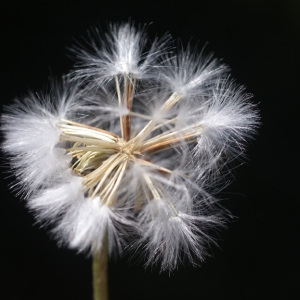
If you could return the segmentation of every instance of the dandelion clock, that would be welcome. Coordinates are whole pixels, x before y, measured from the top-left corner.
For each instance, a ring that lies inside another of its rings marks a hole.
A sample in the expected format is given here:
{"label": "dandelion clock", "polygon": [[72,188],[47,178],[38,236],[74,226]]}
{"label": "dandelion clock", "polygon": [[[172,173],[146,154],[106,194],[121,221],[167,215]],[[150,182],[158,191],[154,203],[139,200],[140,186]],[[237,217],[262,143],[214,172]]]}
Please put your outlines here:
{"label": "dandelion clock", "polygon": [[9,159],[16,181],[13,187],[26,201],[27,205],[41,225],[46,225],[59,244],[93,256],[94,300],[107,299],[106,274],[107,255],[128,251],[134,255],[142,255],[146,266],[159,265],[162,271],[172,272],[180,264],[187,262],[197,265],[206,258],[208,245],[214,241],[212,232],[225,224],[227,213],[217,202],[216,193],[222,186],[230,163],[243,155],[247,140],[252,137],[258,124],[258,114],[249,94],[230,77],[228,68],[212,55],[199,54],[190,47],[176,49],[169,35],[150,41],[146,35],[146,27],[128,23],[110,25],[108,34],[100,34],[96,28],[88,33],[87,43],[74,46],[71,51],[76,63],[73,70],[59,81],[53,80],[49,85],[49,92],[33,92],[7,106],[3,115],[1,129],[4,135],[2,150]]}

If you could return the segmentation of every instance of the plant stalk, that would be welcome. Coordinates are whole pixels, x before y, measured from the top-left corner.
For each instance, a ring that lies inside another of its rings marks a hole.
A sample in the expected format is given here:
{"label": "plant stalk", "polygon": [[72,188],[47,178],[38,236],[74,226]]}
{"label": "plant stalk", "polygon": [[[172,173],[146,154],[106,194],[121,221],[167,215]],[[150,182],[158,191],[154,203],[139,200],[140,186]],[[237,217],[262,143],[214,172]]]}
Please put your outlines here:
{"label": "plant stalk", "polygon": [[92,265],[93,273],[93,299],[96,300],[108,300],[108,282],[107,275],[108,253],[108,239],[107,234],[106,234],[103,240],[102,246],[99,252],[95,252],[93,255],[93,261]]}

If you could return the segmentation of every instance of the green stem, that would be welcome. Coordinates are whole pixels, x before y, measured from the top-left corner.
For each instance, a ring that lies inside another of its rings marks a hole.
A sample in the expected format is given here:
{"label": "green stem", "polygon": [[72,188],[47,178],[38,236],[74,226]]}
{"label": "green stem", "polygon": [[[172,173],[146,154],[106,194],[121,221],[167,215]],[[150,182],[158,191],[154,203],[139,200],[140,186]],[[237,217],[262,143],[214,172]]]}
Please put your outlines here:
{"label": "green stem", "polygon": [[93,255],[93,267],[92,265],[93,271],[93,299],[96,300],[108,300],[107,272],[108,252],[108,243],[107,234],[106,234],[103,240],[102,248],[101,248],[99,252],[95,252]]}

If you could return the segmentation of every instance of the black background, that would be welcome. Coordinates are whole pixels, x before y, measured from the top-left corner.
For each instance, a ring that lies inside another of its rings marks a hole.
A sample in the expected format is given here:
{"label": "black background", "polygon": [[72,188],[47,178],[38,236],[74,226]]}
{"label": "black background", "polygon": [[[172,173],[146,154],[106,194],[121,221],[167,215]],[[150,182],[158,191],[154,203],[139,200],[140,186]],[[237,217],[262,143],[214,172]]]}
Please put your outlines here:
{"label": "black background", "polygon": [[[299,248],[299,179],[297,166],[299,158],[299,107],[300,1],[199,1],[195,2],[151,1],[85,1],[66,1],[56,4],[53,0],[43,3],[0,1],[0,98],[3,104],[7,104],[16,96],[25,94],[28,89],[40,90],[51,76],[59,76],[71,69],[73,63],[66,55],[66,48],[72,45],[92,25],[98,25],[105,30],[108,22],[134,20],[140,23],[150,23],[149,36],[160,35],[168,31],[176,38],[180,37],[183,44],[187,44],[191,38],[194,42],[198,41],[199,50],[204,46],[231,67],[233,76],[238,82],[247,86],[247,91],[254,94],[254,102],[259,103],[262,125],[255,141],[249,144],[248,161],[234,172],[235,181],[221,196],[228,198],[225,205],[238,219],[230,224],[227,230],[221,233],[219,246],[212,249],[212,255],[200,269],[184,266],[172,274],[159,274],[157,270],[146,270],[140,265],[126,259],[111,260],[109,266],[109,285],[110,299],[258,299],[295,299],[300,280]],[[1,240],[1,298],[9,300],[22,299],[92,299],[90,259],[69,250],[58,248],[55,242],[49,239],[47,231],[34,226],[34,220],[21,201],[10,192],[7,186],[11,180],[7,179],[2,166],[1,187],[1,216],[0,220]]]}

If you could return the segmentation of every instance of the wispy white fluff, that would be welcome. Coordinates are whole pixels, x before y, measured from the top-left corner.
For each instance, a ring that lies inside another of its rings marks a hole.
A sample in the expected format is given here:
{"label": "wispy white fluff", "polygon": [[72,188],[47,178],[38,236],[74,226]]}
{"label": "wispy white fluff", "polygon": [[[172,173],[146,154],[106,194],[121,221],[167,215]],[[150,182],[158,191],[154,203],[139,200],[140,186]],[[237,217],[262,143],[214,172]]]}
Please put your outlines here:
{"label": "wispy white fluff", "polygon": [[[237,154],[242,154],[244,150],[246,140],[253,135],[253,129],[258,123],[255,106],[250,101],[251,95],[244,93],[244,87],[237,86],[232,80],[227,80],[218,84],[209,99],[209,102],[202,108],[200,114],[202,119],[200,123],[203,125],[204,131],[198,142],[197,150],[201,153],[203,149],[213,151],[222,149]],[[212,155],[216,158],[216,153]]]}
{"label": "wispy white fluff", "polygon": [[228,67],[215,58],[214,58],[212,54],[209,55],[199,54],[191,49],[190,45],[185,52],[183,49],[178,51],[177,55],[166,58],[166,68],[163,69],[162,74],[162,79],[172,92],[176,92],[186,97],[196,97],[199,104],[200,98],[206,96],[210,92],[212,85],[221,80],[225,76],[228,71]]}
{"label": "wispy white fluff", "polygon": [[158,60],[168,44],[168,35],[158,40],[156,40],[149,45],[145,30],[145,26],[135,27],[133,23],[125,23],[121,24],[111,24],[109,34],[102,35],[96,27],[89,32],[89,40],[82,45],[70,49],[75,55],[79,67],[75,72],[78,79],[84,80],[88,79],[93,81],[99,86],[104,80],[110,80],[113,76],[121,74],[133,74],[135,78],[149,77],[153,67],[156,65]]}
{"label": "wispy white fluff", "polygon": [[105,236],[107,233],[109,242],[109,251],[112,255],[113,252],[120,251],[124,246],[128,232],[125,231],[130,230],[133,224],[131,220],[113,209],[101,204],[101,200],[97,197],[93,198],[83,198],[74,205],[73,204],[58,223],[54,231],[54,232],[62,242],[67,244],[70,247],[85,252],[89,250],[92,254],[100,250]]}
{"label": "wispy white fluff", "polygon": [[52,181],[56,176],[68,168],[68,160],[63,149],[56,148],[56,145],[59,141],[60,130],[56,127],[57,118],[50,112],[45,110],[44,106],[33,97],[25,100],[26,102],[18,102],[7,109],[10,114],[3,116],[2,120],[5,124],[1,127],[7,138],[3,145],[4,151],[17,157],[11,161],[11,165],[15,172],[23,190],[31,192],[41,185],[47,184],[48,180]]}
{"label": "wispy white fluff", "polygon": [[81,203],[84,199],[84,192],[82,184],[82,179],[78,177],[72,176],[70,174],[64,178],[66,182],[58,185],[51,188],[45,189],[41,191],[35,195],[29,198],[28,203],[29,208],[34,211],[37,216],[38,220],[43,223],[56,222],[73,206],[77,208],[79,203]]}
{"label": "wispy white fluff", "polygon": [[[172,208],[166,199],[153,199],[145,208],[141,214],[140,221],[141,234],[142,236],[141,241],[144,242],[149,253],[147,264],[151,265],[156,262],[160,262],[162,270],[170,270],[175,269],[182,258],[187,259],[192,263],[202,261],[205,257],[207,245],[202,244],[205,240],[206,244],[210,239],[205,232],[208,228],[221,221],[209,216],[194,216],[181,213],[175,214]],[[184,252],[185,256],[181,256]]]}
{"label": "wispy white fluff", "polygon": [[18,181],[18,189],[20,189],[26,194],[30,194],[41,186],[51,186],[57,179],[61,180],[67,175],[71,158],[66,154],[65,147],[61,148],[59,145],[61,132],[56,125],[60,118],[73,117],[80,112],[80,104],[77,102],[80,97],[80,92],[76,84],[71,85],[67,78],[60,83],[52,81],[49,94],[29,92],[29,95],[22,99],[16,99],[13,105],[5,107],[6,113],[2,115],[2,130],[4,134],[5,140],[2,146],[3,151],[10,155],[16,156],[11,161],[11,166],[15,171]]}
{"label": "wispy white fluff", "polygon": [[100,35],[96,29],[89,36],[90,49],[77,46],[73,51],[79,60],[71,75],[64,78],[62,85],[52,85],[48,93],[34,94],[15,101],[2,117],[2,129],[5,139],[2,147],[17,178],[17,184],[25,194],[28,205],[42,224],[50,225],[58,241],[82,252],[95,252],[100,250],[107,235],[111,253],[136,248],[145,255],[145,265],[160,264],[162,270],[175,270],[180,263],[188,261],[195,265],[204,260],[209,244],[215,240],[211,235],[212,231],[223,225],[227,212],[218,205],[217,193],[229,183],[223,179],[229,172],[228,163],[244,155],[247,142],[254,134],[259,122],[256,106],[251,103],[251,96],[230,78],[227,67],[211,55],[197,54],[190,45],[186,50],[165,49],[169,41],[167,36],[152,43],[146,36],[145,27],[136,28],[133,23],[112,25],[108,34]]}

